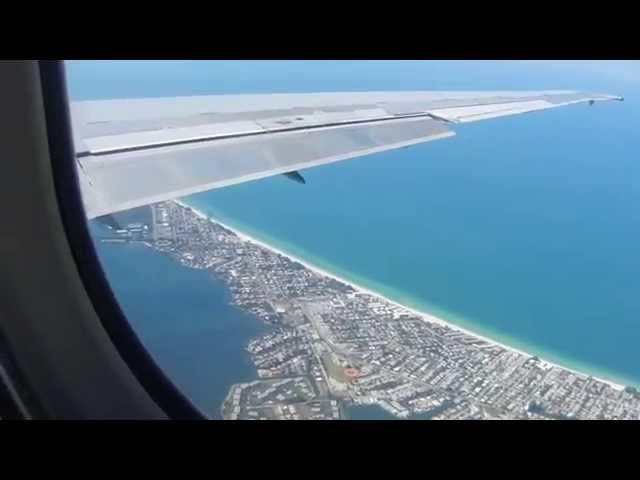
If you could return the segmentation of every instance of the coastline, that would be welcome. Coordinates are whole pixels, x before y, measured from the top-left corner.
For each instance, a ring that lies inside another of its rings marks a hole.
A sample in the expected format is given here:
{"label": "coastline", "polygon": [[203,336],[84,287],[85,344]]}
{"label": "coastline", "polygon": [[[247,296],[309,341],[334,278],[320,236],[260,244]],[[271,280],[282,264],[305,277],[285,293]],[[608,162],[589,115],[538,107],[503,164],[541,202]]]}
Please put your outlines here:
{"label": "coastline", "polygon": [[[201,218],[213,221],[237,235],[241,240],[249,242],[276,253],[302,265],[319,275],[331,278],[337,281],[350,286],[358,293],[370,295],[382,301],[387,302],[420,318],[424,321],[440,325],[480,339],[492,345],[498,346],[508,351],[529,357],[536,356],[526,351],[485,336],[426,312],[402,304],[374,291],[339,276],[313,264],[253,237],[221,221],[212,215],[208,215],[197,208],[181,200],[172,200],[177,204],[192,211]],[[554,362],[538,356],[540,362],[545,366],[559,368],[580,376],[589,377],[604,383],[617,390],[623,390],[625,385],[599,376]]]}

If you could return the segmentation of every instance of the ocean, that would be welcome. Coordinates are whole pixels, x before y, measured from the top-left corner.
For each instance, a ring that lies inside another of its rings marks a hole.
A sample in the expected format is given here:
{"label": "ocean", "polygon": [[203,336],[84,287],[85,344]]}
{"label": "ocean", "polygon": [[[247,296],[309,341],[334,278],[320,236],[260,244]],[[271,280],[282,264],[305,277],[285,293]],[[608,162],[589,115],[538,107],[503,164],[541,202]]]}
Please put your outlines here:
{"label": "ocean", "polygon": [[[142,67],[131,62],[74,63],[68,69],[72,99],[255,92],[355,90],[464,89],[578,89],[625,95],[625,102],[578,106],[454,127],[458,136],[394,152],[387,152],[305,171],[306,186],[276,177],[194,195],[184,201],[259,239],[394,300],[557,363],[624,384],[640,386],[640,295],[640,256],[639,165],[640,75],[626,64],[580,63],[432,62],[219,62],[151,62]],[[218,334],[213,333],[226,316],[244,315],[225,305],[225,290],[203,272],[184,272],[179,265],[143,258],[159,254],[136,247],[109,246],[101,256],[118,296],[142,337],[157,345],[155,354],[179,383],[210,405],[218,380],[229,372],[218,365],[220,349],[227,345],[225,367],[242,361],[242,337],[232,349],[234,331],[252,322],[231,320]],[[144,271],[164,263],[163,286]],[[155,310],[158,301],[173,312],[170,316]],[[237,372],[239,379],[251,375],[246,363]],[[132,264],[141,272],[139,277],[131,276]],[[193,299],[191,295],[207,297],[206,303]],[[173,281],[185,274],[189,281]],[[210,327],[211,335],[199,334]]]}

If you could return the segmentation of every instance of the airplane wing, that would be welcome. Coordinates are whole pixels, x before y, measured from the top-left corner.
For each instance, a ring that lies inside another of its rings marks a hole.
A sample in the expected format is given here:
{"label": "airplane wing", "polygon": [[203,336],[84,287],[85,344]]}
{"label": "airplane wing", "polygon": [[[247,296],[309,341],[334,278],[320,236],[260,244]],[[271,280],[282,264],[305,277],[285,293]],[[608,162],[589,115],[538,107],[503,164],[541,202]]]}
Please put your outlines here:
{"label": "airplane wing", "polygon": [[512,92],[357,92],[301,94],[224,95],[145,99],[128,99],[72,102],[71,113],[80,184],[88,217],[93,218],[127,209],[278,174],[294,174],[299,170],[360,156],[453,136],[451,128],[457,124],[547,109],[576,103],[621,100],[619,96],[562,91]]}

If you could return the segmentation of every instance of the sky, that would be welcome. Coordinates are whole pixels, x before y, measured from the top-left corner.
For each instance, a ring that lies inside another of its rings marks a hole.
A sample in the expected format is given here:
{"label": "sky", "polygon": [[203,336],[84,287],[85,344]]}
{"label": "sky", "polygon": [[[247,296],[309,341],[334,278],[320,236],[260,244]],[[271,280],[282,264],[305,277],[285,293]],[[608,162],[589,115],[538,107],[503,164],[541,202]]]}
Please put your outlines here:
{"label": "sky", "polygon": [[636,60],[615,61],[592,60],[588,61],[523,61],[522,63],[529,64],[543,68],[561,71],[573,71],[587,75],[592,75],[632,85],[640,83],[640,62]]}
{"label": "sky", "polygon": [[141,97],[237,93],[381,90],[408,90],[547,89],[563,89],[595,91],[615,89],[614,94],[629,94],[640,86],[640,62],[631,61],[269,61],[73,61],[67,63],[69,84],[72,101],[100,98]]}

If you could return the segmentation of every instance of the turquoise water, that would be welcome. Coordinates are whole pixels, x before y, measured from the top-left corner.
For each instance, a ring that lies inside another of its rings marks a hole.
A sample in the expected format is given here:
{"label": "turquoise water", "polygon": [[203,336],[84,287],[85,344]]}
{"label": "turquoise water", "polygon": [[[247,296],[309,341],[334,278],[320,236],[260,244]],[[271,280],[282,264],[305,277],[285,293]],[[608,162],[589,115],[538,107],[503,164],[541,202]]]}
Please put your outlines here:
{"label": "turquoise water", "polygon": [[[434,313],[462,326],[559,363],[628,384],[640,385],[640,299],[639,292],[640,190],[640,134],[640,74],[635,64],[512,64],[501,62],[397,62],[328,62],[150,63],[144,67],[124,62],[105,65],[78,63],[72,65],[69,77],[74,99],[214,93],[378,89],[520,89],[573,88],[625,95],[626,102],[589,106],[583,105],[456,127],[456,137],[398,151],[379,154],[305,171],[306,186],[276,177],[192,196],[186,201],[280,248],[410,306]],[[188,377],[199,374],[184,366],[178,374]],[[145,303],[130,309],[144,316]],[[114,269],[113,283],[121,281]]]}

